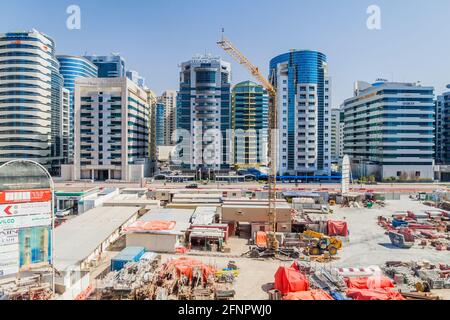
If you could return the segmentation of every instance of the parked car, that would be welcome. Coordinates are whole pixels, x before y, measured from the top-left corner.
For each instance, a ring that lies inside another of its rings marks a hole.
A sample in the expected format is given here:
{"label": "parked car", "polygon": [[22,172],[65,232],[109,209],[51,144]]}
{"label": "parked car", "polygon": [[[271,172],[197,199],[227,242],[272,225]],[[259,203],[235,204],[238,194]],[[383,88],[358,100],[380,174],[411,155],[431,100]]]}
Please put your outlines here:
{"label": "parked car", "polygon": [[58,218],[63,218],[68,216],[71,215],[71,209],[66,209],[68,210],[61,210],[56,212],[55,215]]}

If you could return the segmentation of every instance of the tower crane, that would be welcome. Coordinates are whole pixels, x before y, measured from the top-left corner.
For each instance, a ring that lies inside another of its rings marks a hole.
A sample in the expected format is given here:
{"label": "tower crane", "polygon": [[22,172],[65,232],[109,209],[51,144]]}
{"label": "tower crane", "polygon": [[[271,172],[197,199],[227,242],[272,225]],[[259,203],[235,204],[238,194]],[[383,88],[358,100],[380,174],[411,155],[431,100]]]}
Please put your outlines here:
{"label": "tower crane", "polygon": [[276,205],[277,199],[276,195],[277,185],[277,154],[278,136],[277,127],[278,123],[277,116],[277,89],[273,86],[271,82],[262,75],[258,67],[251,63],[250,60],[235,47],[232,42],[222,35],[222,39],[216,44],[221,48],[236,61],[247,69],[267,91],[269,95],[269,163],[270,171],[268,177],[269,220],[273,228],[273,232],[268,235],[268,248],[274,250],[279,250],[279,243],[276,238],[275,233],[277,229],[277,209]]}

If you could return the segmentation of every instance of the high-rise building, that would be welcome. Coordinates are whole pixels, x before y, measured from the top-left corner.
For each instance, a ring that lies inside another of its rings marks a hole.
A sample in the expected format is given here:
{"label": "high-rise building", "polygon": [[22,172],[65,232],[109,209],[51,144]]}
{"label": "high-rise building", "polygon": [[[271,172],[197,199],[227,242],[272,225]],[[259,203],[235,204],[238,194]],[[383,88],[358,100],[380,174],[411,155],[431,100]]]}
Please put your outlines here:
{"label": "high-rise building", "polygon": [[150,164],[151,168],[150,170],[152,177],[156,171],[158,156],[158,149],[156,145],[156,117],[157,97],[155,93],[149,89],[146,89],[147,97],[147,102],[149,106],[149,150]]}
{"label": "high-rise building", "polygon": [[126,64],[124,59],[121,55],[113,54],[109,56],[84,56],[98,67],[98,78],[108,78],[125,77],[127,76],[126,71]]}
{"label": "high-rise building", "polygon": [[69,164],[70,137],[71,131],[70,118],[70,105],[71,93],[69,89],[63,87],[62,92],[62,112],[61,117],[62,115],[61,124],[62,122],[61,130],[62,144],[63,160],[63,164]]}
{"label": "high-rise building", "polygon": [[82,77],[91,78],[96,78],[98,74],[98,67],[84,57],[65,55],[58,55],[57,58],[60,64],[60,72],[64,79],[64,87],[70,91],[69,102],[69,124],[68,153],[68,157],[65,158],[67,163],[73,163],[74,126],[74,107],[73,98],[75,86],[75,79]]}
{"label": "high-rise building", "polygon": [[165,144],[165,113],[166,115],[165,105],[162,103],[158,102],[156,105],[156,145],[157,147],[166,145]]}
{"label": "high-rise building", "polygon": [[149,160],[149,127],[150,111],[147,92],[126,77],[105,79],[82,78],[76,79],[75,94],[75,167],[74,175],[75,179],[139,181],[143,177],[149,176],[150,165]]}
{"label": "high-rise building", "polygon": [[[436,150],[435,154],[436,158],[436,162],[440,164],[450,164],[450,92],[447,92],[437,97],[436,104],[436,129],[435,136]],[[450,84],[446,87],[450,90]]]}
{"label": "high-rise building", "polygon": [[0,164],[15,159],[27,159],[36,161],[51,170],[52,174],[59,174],[62,157],[61,121],[62,117],[62,91],[63,79],[59,71],[59,64],[55,54],[55,43],[51,38],[35,30],[27,32],[15,32],[0,34]]}
{"label": "high-rise building", "polygon": [[328,75],[328,66],[326,56],[320,52],[312,51],[299,51],[295,50],[275,57],[270,63],[270,78],[277,89],[278,133],[278,154],[277,161],[278,173],[284,175],[310,176],[321,175],[330,175],[331,171],[331,81]]}
{"label": "high-rise building", "polygon": [[146,89],[146,79],[140,75],[137,71],[131,70],[127,70],[126,73],[127,78],[128,78],[136,84],[142,88]]}
{"label": "high-rise building", "polygon": [[344,137],[344,112],[340,109],[335,108],[331,110],[331,158],[333,163],[340,163],[344,155],[344,145],[343,141]]}
{"label": "high-rise building", "polygon": [[251,81],[245,81],[236,85],[232,91],[232,127],[234,136],[233,140],[234,164],[240,167],[248,167],[253,168],[262,165],[267,165],[268,139],[268,102],[269,100],[267,92],[263,87]]}
{"label": "high-rise building", "polygon": [[179,100],[177,122],[177,128],[182,129],[190,134],[190,141],[185,142],[185,147],[183,151],[182,168],[192,170],[209,169],[216,170],[228,170],[230,166],[230,148],[231,142],[228,136],[231,126],[231,65],[218,57],[207,55],[195,57],[191,60],[181,64]]}
{"label": "high-rise building", "polygon": [[164,119],[165,124],[164,125],[164,146],[171,146],[175,144],[172,140],[172,136],[177,127],[176,121],[177,115],[176,107],[177,105],[177,92],[172,90],[167,90],[158,98],[158,102],[164,105],[165,114]]}
{"label": "high-rise building", "polygon": [[355,83],[355,96],[344,101],[345,122],[344,133],[345,131],[344,144],[345,154],[351,157],[353,177],[374,176],[380,180],[393,178],[405,180],[434,179],[434,135],[435,121],[434,88],[411,83],[397,83],[380,80],[373,84],[362,82]]}

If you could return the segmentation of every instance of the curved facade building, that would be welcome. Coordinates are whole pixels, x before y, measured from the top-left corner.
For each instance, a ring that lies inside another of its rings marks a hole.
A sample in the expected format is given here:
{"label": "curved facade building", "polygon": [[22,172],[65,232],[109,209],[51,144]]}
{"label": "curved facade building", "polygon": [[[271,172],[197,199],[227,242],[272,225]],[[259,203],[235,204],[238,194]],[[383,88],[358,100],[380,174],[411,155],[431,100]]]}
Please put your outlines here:
{"label": "curved facade building", "polygon": [[331,82],[328,76],[327,57],[321,52],[305,50],[303,51],[293,51],[275,57],[270,63],[270,78],[278,91],[278,125],[279,133],[278,137],[279,153],[277,162],[279,173],[284,175],[311,176],[315,175],[324,176],[330,175],[331,171]]}
{"label": "curved facade building", "polygon": [[245,81],[238,84],[233,88],[232,95],[232,125],[234,136],[233,142],[234,146],[234,163],[240,167],[248,167],[252,168],[267,164],[268,118],[268,95],[266,91],[263,87],[251,81]]}
{"label": "curved facade building", "polygon": [[27,159],[36,161],[50,168],[59,164],[62,158],[61,129],[62,109],[62,77],[59,72],[59,64],[55,56],[55,45],[52,39],[36,30],[28,32],[17,32],[0,34],[0,164],[15,159]]}
{"label": "curved facade building", "polygon": [[74,100],[75,81],[77,78],[81,78],[85,77],[90,78],[97,78],[98,74],[98,70],[97,66],[87,59],[83,57],[75,56],[63,55],[59,55],[57,58],[60,64],[60,72],[64,79],[64,87],[69,90],[70,94],[69,101],[69,129],[68,148],[69,156],[68,156],[70,163],[73,159],[74,137],[74,105],[73,98]]}

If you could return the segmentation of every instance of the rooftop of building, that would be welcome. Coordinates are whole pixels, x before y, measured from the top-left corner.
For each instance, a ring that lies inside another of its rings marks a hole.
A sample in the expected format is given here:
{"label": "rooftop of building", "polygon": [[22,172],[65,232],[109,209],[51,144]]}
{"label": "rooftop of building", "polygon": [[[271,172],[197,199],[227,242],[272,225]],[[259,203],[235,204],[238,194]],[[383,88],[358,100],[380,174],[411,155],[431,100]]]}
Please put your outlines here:
{"label": "rooftop of building", "polygon": [[92,192],[99,191],[98,187],[91,187],[85,186],[87,187],[77,186],[78,187],[70,186],[57,186],[56,185],[55,190],[56,195],[63,195],[66,193],[75,193],[81,195],[83,195]]}
{"label": "rooftop of building", "polygon": [[152,208],[149,212],[140,218],[139,221],[149,222],[156,221],[172,221],[176,223],[174,228],[172,230],[150,231],[144,232],[142,233],[163,234],[178,234],[185,231],[189,229],[191,225],[191,219],[193,215],[195,210],[191,209],[181,209],[159,208]]}
{"label": "rooftop of building", "polygon": [[76,266],[85,260],[105,241],[115,232],[138,214],[138,209],[134,207],[97,207],[77,217],[66,222],[54,230],[54,257],[56,270],[61,271],[65,271],[68,267]]}
{"label": "rooftop of building", "polygon": [[292,49],[288,52],[286,52],[278,55],[271,59],[270,64],[273,65],[274,63],[278,63],[278,61],[283,60],[289,60],[289,59],[292,54],[295,55],[316,55],[322,57],[323,60],[326,60],[326,55],[319,51],[307,49]]}
{"label": "rooftop of building", "polygon": [[[238,202],[224,202],[222,208],[257,208],[266,209],[270,206],[268,201],[262,202],[257,202],[250,200],[246,201]],[[289,204],[285,201],[277,201],[276,204],[276,208],[279,209],[289,209],[291,208]]]}
{"label": "rooftop of building", "polygon": [[56,56],[58,60],[63,59],[74,59],[81,60],[88,64],[93,68],[97,70],[99,68],[88,59],[86,57],[73,55],[63,54],[59,54]]}
{"label": "rooftop of building", "polygon": [[396,90],[405,89],[403,90],[413,89],[419,91],[427,91],[434,90],[434,87],[430,86],[424,86],[419,82],[391,82],[387,80],[383,79],[377,79],[375,83],[371,83],[363,81],[359,81],[355,82],[354,89],[354,96],[345,100],[343,105],[345,106],[358,100],[366,97],[369,98],[375,93],[382,90],[387,89],[392,89]]}

